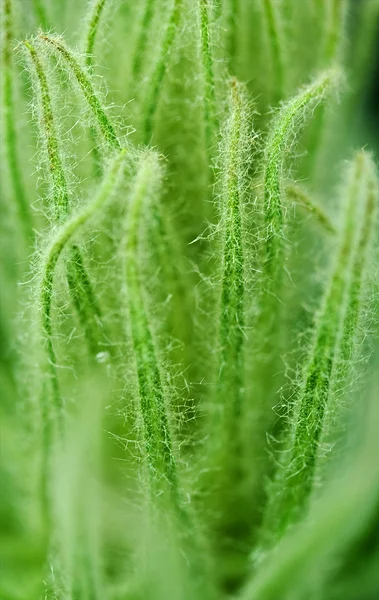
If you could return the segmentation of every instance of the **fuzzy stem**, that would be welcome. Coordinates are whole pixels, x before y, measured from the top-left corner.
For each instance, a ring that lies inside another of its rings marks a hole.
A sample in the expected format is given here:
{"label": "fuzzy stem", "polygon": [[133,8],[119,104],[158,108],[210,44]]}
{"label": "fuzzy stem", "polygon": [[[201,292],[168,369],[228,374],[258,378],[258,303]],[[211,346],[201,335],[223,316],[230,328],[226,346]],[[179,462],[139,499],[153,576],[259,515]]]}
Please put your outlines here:
{"label": "fuzzy stem", "polygon": [[[228,32],[227,49],[229,57],[231,70],[234,74],[236,70],[237,57],[238,53],[238,24],[240,16],[241,8],[241,0],[228,0],[229,4],[228,9]],[[221,6],[220,9],[221,12]]]}
{"label": "fuzzy stem", "polygon": [[216,125],[215,110],[215,105],[216,101],[215,94],[214,71],[211,44],[211,34],[209,18],[212,5],[209,0],[199,0],[200,23],[201,45],[201,55],[205,79],[205,88],[204,109],[206,133],[206,138],[208,149],[212,142],[212,135]]}
{"label": "fuzzy stem", "polygon": [[58,137],[55,125],[50,93],[47,78],[42,64],[35,47],[28,41],[24,41],[24,44],[28,50],[39,82],[41,104],[42,122],[43,125],[42,130],[46,144],[52,188],[52,195],[56,220],[62,220],[67,216],[69,208],[69,202],[66,179],[63,167],[59,149]]}
{"label": "fuzzy stem", "polygon": [[141,159],[131,196],[128,213],[126,242],[127,248],[126,275],[131,329],[139,384],[140,405],[143,420],[146,451],[153,489],[161,476],[167,480],[175,497],[177,490],[177,481],[175,461],[172,446],[167,413],[167,402],[162,381],[162,371],[158,359],[148,314],[145,305],[144,293],[139,255],[139,227],[146,205],[146,201],[156,202],[161,176],[159,163],[156,155],[152,153],[146,153]]}
{"label": "fuzzy stem", "polygon": [[92,72],[93,66],[93,52],[100,21],[103,10],[105,6],[106,0],[92,0],[87,10],[89,15],[88,20],[88,26],[85,39],[85,55],[86,53],[85,63],[88,69]]}
{"label": "fuzzy stem", "polygon": [[271,516],[277,520],[276,533],[281,535],[288,525],[303,512],[312,487],[318,444],[332,380],[332,373],[341,325],[341,309],[347,292],[356,230],[357,210],[367,175],[367,161],[365,153],[359,152],[354,162],[352,179],[347,190],[349,195],[344,228],[336,261],[322,304],[321,310],[316,325],[314,340],[308,360],[303,372],[302,381],[295,403],[293,422],[289,434],[289,450],[286,454],[285,463],[278,472],[276,493],[272,495]]}
{"label": "fuzzy stem", "polygon": [[271,57],[273,69],[274,85],[274,101],[277,102],[283,97],[285,87],[284,76],[284,50],[283,46],[282,33],[280,29],[278,10],[275,4],[274,0],[263,0],[263,8],[267,25],[268,37],[271,49]]}
{"label": "fuzzy stem", "polygon": [[244,152],[247,138],[247,106],[242,87],[234,78],[231,83],[230,106],[230,113],[224,141],[225,163],[222,185],[223,225],[225,233],[223,252],[223,269],[221,299],[220,328],[220,344],[221,352],[220,381],[229,385],[225,399],[228,403],[227,410],[227,418],[235,423],[241,409],[241,392],[243,377],[244,278],[244,255],[242,235],[241,212],[241,205],[244,187],[244,173],[246,168]]}
{"label": "fuzzy stem", "polygon": [[157,109],[162,89],[163,80],[167,70],[168,62],[168,58],[173,46],[176,34],[179,24],[182,10],[183,0],[173,0],[173,4],[157,62],[152,75],[152,84],[146,111],[144,126],[144,143],[149,144],[153,131],[154,119]]}
{"label": "fuzzy stem", "polygon": [[57,362],[52,339],[53,335],[51,313],[54,275],[57,263],[62,252],[66,245],[78,230],[81,227],[100,210],[115,188],[124,162],[126,151],[123,149],[116,157],[113,161],[106,177],[105,178],[98,194],[93,201],[87,204],[77,213],[68,219],[58,230],[47,250],[43,260],[41,284],[40,285],[40,299],[42,319],[42,327],[46,340],[46,345],[47,355],[50,367],[50,373],[53,387],[55,404],[57,408],[61,408],[62,404],[58,383],[58,378],[56,367]]}
{"label": "fuzzy stem", "polygon": [[101,313],[90,279],[86,270],[80,250],[78,246],[73,245],[71,249],[70,256],[67,266],[67,279],[71,296],[77,312],[81,324],[83,328],[91,355],[95,355],[98,350],[97,336],[101,317]]}
{"label": "fuzzy stem", "polygon": [[[354,341],[361,311],[361,299],[362,285],[364,278],[367,255],[376,221],[376,213],[378,206],[378,184],[374,162],[371,161],[367,166],[371,176],[368,181],[367,200],[365,210],[364,220],[352,268],[352,276],[348,296],[349,297],[343,328],[342,337],[340,343],[338,360],[337,361],[336,378],[339,383],[345,378],[347,370],[353,357]],[[366,154],[366,160],[369,158]]]}
{"label": "fuzzy stem", "polygon": [[265,151],[264,188],[264,210],[266,226],[265,269],[270,279],[275,279],[282,266],[282,250],[284,235],[284,219],[283,214],[281,184],[285,159],[291,146],[291,136],[294,137],[300,124],[310,106],[314,106],[322,101],[329,87],[338,80],[338,74],[334,69],[327,72],[314,82],[300,91],[294,98],[282,106],[272,125]]}
{"label": "fuzzy stem", "polygon": [[90,79],[83,69],[73,53],[68,48],[65,44],[55,37],[40,33],[39,38],[54,47],[62,56],[72,71],[83,94],[93,114],[105,141],[110,147],[116,150],[121,150],[121,145],[113,126],[106,114],[95,92]]}
{"label": "fuzzy stem", "polygon": [[330,400],[321,439],[321,449],[323,445],[323,441],[328,439],[329,435],[333,434],[332,428],[334,416],[338,416],[338,408],[341,397],[341,389],[343,390],[353,361],[356,348],[356,342],[357,332],[362,310],[362,286],[364,282],[366,266],[370,244],[376,223],[376,215],[378,207],[378,182],[375,165],[370,156],[366,155],[366,165],[368,176],[366,203],[364,210],[363,223],[355,252],[351,270],[351,278],[347,295],[348,299],[342,329],[342,333],[338,348],[333,376],[333,385],[330,392]]}
{"label": "fuzzy stem", "polygon": [[299,185],[290,184],[285,187],[286,195],[291,198],[297,203],[302,206],[313,216],[314,216],[323,228],[330,233],[336,234],[336,229],[328,215],[324,212],[322,208],[314,203],[308,195],[305,190],[298,186]]}
{"label": "fuzzy stem", "polygon": [[[365,411],[363,435],[360,436],[360,443],[354,455],[349,456],[350,461],[342,471],[342,477],[339,471],[324,491],[306,520],[293,530],[289,531],[250,579],[237,598],[241,600],[272,600],[297,597],[300,589],[304,597],[311,597],[314,592],[313,581],[324,583],[325,589],[330,581],[330,565],[335,564],[375,519],[379,489],[379,462],[376,458],[379,451],[378,437],[379,415],[377,396],[377,383],[373,376],[371,390],[360,398],[364,404]],[[378,359],[374,368],[379,366]]]}
{"label": "fuzzy stem", "polygon": [[4,0],[4,29],[3,62],[4,69],[3,76],[4,127],[4,136],[6,153],[9,167],[14,197],[17,203],[19,216],[24,232],[25,238],[29,240],[32,229],[32,220],[29,206],[22,181],[22,177],[20,167],[20,162],[17,149],[17,137],[15,125],[17,121],[16,115],[13,82],[13,76],[14,72],[12,57],[13,24],[12,4],[11,0]]}
{"label": "fuzzy stem", "polygon": [[[40,87],[42,122],[42,132],[46,142],[54,207],[57,222],[63,220],[68,216],[69,201],[65,174],[59,150],[58,136],[55,127],[54,117],[47,78],[35,47],[26,40],[24,43],[30,54],[36,72]],[[78,246],[73,246],[67,272],[69,288],[76,309],[85,332],[91,352],[96,350],[93,332],[96,328],[93,324],[93,309],[97,315],[98,311],[90,280],[86,272]]]}
{"label": "fuzzy stem", "polygon": [[150,25],[152,21],[154,12],[154,5],[157,0],[146,0],[142,21],[139,29],[139,33],[134,54],[134,58],[132,68],[132,77],[134,86],[141,72],[141,66],[143,65],[147,43]]}

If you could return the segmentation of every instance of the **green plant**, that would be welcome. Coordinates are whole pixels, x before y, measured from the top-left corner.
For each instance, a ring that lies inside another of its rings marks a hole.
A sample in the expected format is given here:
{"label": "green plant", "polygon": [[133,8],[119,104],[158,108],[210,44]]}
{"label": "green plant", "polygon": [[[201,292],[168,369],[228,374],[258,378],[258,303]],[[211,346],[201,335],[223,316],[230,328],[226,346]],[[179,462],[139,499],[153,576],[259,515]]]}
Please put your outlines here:
{"label": "green plant", "polygon": [[377,379],[379,341],[378,278],[378,174],[374,159],[379,147],[372,134],[377,124],[364,99],[369,95],[378,0],[322,0],[148,0],[138,3],[74,0],[61,2],[1,0],[1,305],[0,502],[0,598],[75,600],[284,599],[356,600],[377,597],[379,540],[375,523],[379,502]]}

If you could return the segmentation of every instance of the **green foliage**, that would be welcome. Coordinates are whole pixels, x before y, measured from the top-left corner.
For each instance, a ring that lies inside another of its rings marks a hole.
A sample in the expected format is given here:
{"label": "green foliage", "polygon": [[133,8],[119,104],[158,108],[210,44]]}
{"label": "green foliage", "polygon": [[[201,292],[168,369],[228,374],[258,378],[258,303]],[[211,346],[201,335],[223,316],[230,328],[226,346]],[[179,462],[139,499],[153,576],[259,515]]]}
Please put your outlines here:
{"label": "green foliage", "polygon": [[376,523],[379,502],[377,381],[379,337],[378,284],[378,175],[375,163],[377,123],[367,110],[378,7],[376,0],[305,0],[146,0],[142,2],[67,0],[63,2],[1,0],[1,299],[0,510],[1,599],[56,600],[283,599],[356,600],[377,597],[379,541]]}

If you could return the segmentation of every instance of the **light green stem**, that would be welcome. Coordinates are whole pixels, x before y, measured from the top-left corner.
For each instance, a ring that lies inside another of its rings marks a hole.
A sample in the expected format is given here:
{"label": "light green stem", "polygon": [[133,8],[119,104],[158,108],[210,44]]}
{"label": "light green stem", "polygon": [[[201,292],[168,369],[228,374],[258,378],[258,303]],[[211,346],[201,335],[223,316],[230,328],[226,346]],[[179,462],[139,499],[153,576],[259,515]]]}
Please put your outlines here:
{"label": "light green stem", "polygon": [[328,6],[329,20],[328,18],[324,55],[324,67],[329,67],[337,63],[339,63],[342,57],[342,47],[346,16],[348,4],[347,0],[329,0]]}
{"label": "light green stem", "polygon": [[26,240],[30,238],[32,230],[32,218],[23,183],[17,147],[17,140],[16,125],[17,121],[15,105],[13,81],[14,69],[12,58],[13,36],[13,25],[12,4],[11,0],[4,0],[4,26],[3,47],[2,51],[3,57],[3,91],[4,113],[4,138],[6,154],[8,162],[14,198],[17,204],[19,216]]}
{"label": "light green stem", "polygon": [[283,96],[285,88],[285,84],[284,77],[285,73],[284,68],[284,60],[285,52],[283,40],[283,36],[280,25],[280,20],[277,7],[274,0],[263,0],[263,8],[265,15],[265,19],[267,24],[268,38],[270,44],[273,75],[274,83],[273,87],[274,91],[274,102],[277,103]]}
{"label": "light green stem", "polygon": [[344,304],[351,275],[351,263],[357,227],[357,210],[366,184],[367,172],[367,156],[361,151],[354,160],[352,178],[347,187],[348,199],[344,229],[334,268],[317,318],[313,344],[303,372],[301,384],[295,400],[292,424],[289,431],[287,447],[288,451],[284,453],[284,463],[279,468],[270,499],[267,511],[275,535],[281,536],[290,523],[295,521],[304,510],[312,487],[319,440],[333,376],[333,369],[342,323],[341,308]]}
{"label": "light green stem", "polygon": [[42,274],[40,286],[40,300],[42,320],[42,327],[46,341],[46,348],[56,407],[61,408],[62,402],[59,391],[58,378],[56,367],[57,363],[53,342],[53,336],[51,312],[52,304],[54,274],[60,255],[67,244],[77,231],[92,217],[100,210],[116,187],[117,181],[123,166],[126,150],[123,149],[113,161],[108,173],[105,178],[98,194],[93,201],[88,203],[82,209],[67,220],[58,230],[47,250],[43,259],[42,266]]}
{"label": "light green stem", "polygon": [[143,420],[146,452],[153,491],[157,493],[162,483],[162,477],[167,480],[174,498],[177,492],[177,481],[176,468],[169,427],[167,400],[162,380],[162,371],[159,363],[145,302],[139,253],[140,243],[140,225],[144,211],[150,210],[146,202],[157,202],[161,174],[157,156],[152,153],[146,153],[141,158],[130,200],[128,214],[126,240],[127,251],[126,272],[130,321],[138,378],[141,413]]}
{"label": "light green stem", "polygon": [[[378,436],[379,416],[376,382],[373,377],[371,391],[362,395],[366,410],[364,433],[360,437],[360,443],[348,466],[326,488],[306,520],[283,538],[254,574],[237,597],[240,600],[274,600],[297,597],[300,588],[304,597],[311,597],[314,590],[314,582],[324,582],[330,573],[330,565],[335,563],[369,525],[377,511],[377,500],[379,492],[379,462],[375,459],[379,452]],[[379,367],[377,360],[374,369]]]}
{"label": "light green stem", "polygon": [[229,116],[225,129],[224,147],[225,161],[223,167],[221,199],[222,203],[222,225],[224,229],[223,252],[223,266],[220,323],[220,385],[228,390],[223,395],[223,400],[227,402],[226,410],[228,426],[233,430],[241,410],[241,392],[243,384],[244,296],[244,254],[242,230],[242,202],[244,186],[244,175],[246,171],[246,142],[249,138],[247,127],[248,107],[242,87],[236,80],[232,80],[231,85]]}
{"label": "light green stem", "polygon": [[83,328],[91,355],[95,356],[98,351],[98,338],[101,319],[101,313],[93,287],[85,266],[82,255],[78,246],[74,245],[71,247],[70,257],[67,264],[67,279],[71,296],[81,324]]}
{"label": "light green stem", "polygon": [[176,34],[179,24],[182,11],[183,0],[173,0],[173,5],[164,37],[157,61],[152,76],[151,90],[148,101],[145,118],[144,127],[144,143],[149,145],[153,133],[154,119],[157,109],[161,93],[163,81],[167,70],[168,59],[174,43]]}
{"label": "light green stem", "polygon": [[313,216],[314,216],[323,228],[330,233],[336,234],[336,229],[328,215],[324,211],[321,207],[315,204],[308,195],[305,190],[298,186],[299,185],[290,184],[285,187],[286,195],[291,198],[297,203],[302,206]]}
{"label": "light green stem", "polygon": [[86,56],[85,60],[87,68],[91,71],[93,68],[93,53],[97,34],[102,13],[105,6],[107,0],[92,0],[89,5],[88,10],[88,25],[85,40],[85,52]]}
{"label": "light green stem", "polygon": [[211,43],[210,16],[212,3],[208,0],[199,0],[200,22],[201,46],[201,54],[205,79],[205,87],[204,108],[207,146],[209,148],[212,143],[213,133],[216,125],[215,108],[216,101],[215,94],[214,71]]}
{"label": "light green stem", "polygon": [[139,29],[139,33],[134,54],[134,58],[133,62],[132,71],[133,84],[134,86],[141,73],[141,68],[143,64],[145,55],[149,32],[154,12],[154,6],[157,0],[146,0],[142,21]]}
{"label": "light green stem", "polygon": [[47,78],[36,49],[29,41],[24,41],[24,44],[28,50],[36,73],[40,89],[41,109],[42,124],[41,131],[43,137],[46,145],[48,158],[51,183],[51,194],[53,201],[55,216],[57,220],[62,220],[67,216],[69,208],[69,200],[66,179],[60,154],[58,139]]}
{"label": "light green stem", "polygon": [[294,139],[309,108],[318,104],[325,96],[328,89],[338,81],[338,72],[331,69],[314,82],[300,91],[295,97],[282,106],[272,124],[266,146],[264,158],[264,212],[266,225],[265,262],[265,269],[269,278],[274,281],[281,270],[283,257],[284,229],[281,182],[283,178],[284,163],[291,147],[292,138]]}
{"label": "light green stem", "polygon": [[61,40],[55,37],[44,34],[40,34],[39,38],[53,47],[58,53],[62,55],[65,61],[71,69],[82,92],[91,110],[100,130],[105,142],[112,148],[116,150],[121,150],[121,145],[114,128],[99,100],[95,92],[90,79],[81,66],[75,56]]}

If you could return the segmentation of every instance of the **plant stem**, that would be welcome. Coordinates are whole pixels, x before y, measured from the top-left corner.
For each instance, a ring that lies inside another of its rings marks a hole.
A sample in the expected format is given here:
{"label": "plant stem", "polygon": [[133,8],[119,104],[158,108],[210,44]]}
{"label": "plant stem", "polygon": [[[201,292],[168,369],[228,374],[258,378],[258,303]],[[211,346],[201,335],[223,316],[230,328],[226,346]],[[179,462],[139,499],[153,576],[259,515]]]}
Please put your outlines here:
{"label": "plant stem", "polygon": [[157,156],[153,153],[144,153],[141,158],[131,196],[128,213],[126,240],[127,251],[126,272],[130,321],[139,385],[140,406],[144,427],[145,448],[149,467],[151,484],[153,493],[158,493],[163,478],[167,480],[172,496],[177,497],[177,480],[175,460],[172,445],[167,412],[167,401],[162,381],[162,368],[159,364],[151,327],[145,304],[139,255],[140,224],[144,210],[148,210],[147,202],[156,202],[160,185],[161,173]]}
{"label": "plant stem", "polygon": [[183,0],[173,0],[173,4],[157,62],[152,75],[151,91],[149,97],[146,112],[144,126],[144,143],[149,145],[153,131],[154,119],[160,98],[164,77],[166,73],[168,64],[168,58],[173,46],[176,34],[179,24],[182,11]]}
{"label": "plant stem", "polygon": [[157,0],[145,0],[145,6],[142,20],[134,54],[132,69],[133,84],[135,85],[136,81],[141,73],[141,66],[143,65],[147,43],[150,26],[154,15],[154,6]]}
{"label": "plant stem", "polygon": [[263,4],[263,8],[267,25],[268,37],[270,43],[274,82],[274,102],[276,103],[283,97],[285,89],[284,72],[284,58],[285,54],[284,50],[283,37],[280,26],[280,20],[277,7],[274,0],[262,0]]}
{"label": "plant stem", "polygon": [[322,208],[314,203],[308,195],[305,190],[298,186],[299,185],[290,184],[285,187],[285,192],[287,196],[291,198],[297,203],[304,207],[308,212],[314,216],[323,228],[327,231],[332,234],[336,234],[336,229],[331,220]]}
{"label": "plant stem", "polygon": [[54,275],[58,260],[62,252],[66,245],[78,230],[82,226],[101,209],[115,188],[123,166],[126,150],[123,149],[112,162],[110,169],[103,182],[99,192],[93,201],[85,205],[82,209],[67,220],[57,231],[45,254],[42,263],[42,275],[40,287],[40,302],[42,318],[42,328],[46,341],[47,356],[49,363],[50,376],[52,381],[55,405],[58,409],[62,408],[62,401],[59,390],[58,379],[56,368],[57,362],[52,339],[53,337],[51,313]]}
{"label": "plant stem", "polygon": [[93,70],[93,55],[94,47],[101,17],[104,8],[107,0],[92,0],[89,5],[87,10],[88,14],[88,26],[86,35],[85,40],[85,52],[86,56],[85,63],[90,72]]}
{"label": "plant stem", "polygon": [[241,7],[241,0],[228,0],[229,4],[228,9],[228,41],[227,47],[230,63],[231,72],[235,73],[236,71],[238,52],[238,25],[240,17]]}
{"label": "plant stem", "polygon": [[310,106],[314,106],[323,100],[328,89],[338,81],[338,72],[330,70],[308,86],[304,88],[292,99],[282,106],[272,124],[264,155],[264,210],[266,226],[265,261],[265,269],[269,280],[275,281],[282,268],[284,229],[284,220],[282,202],[281,182],[283,177],[283,168],[285,159],[288,155],[291,148],[291,137],[295,138],[301,122]]}
{"label": "plant stem", "polygon": [[86,99],[105,141],[111,149],[121,150],[121,145],[113,126],[106,114],[95,92],[90,79],[83,69],[73,53],[57,38],[44,34],[40,34],[39,38],[54,47],[62,56],[72,71],[83,94]]}
{"label": "plant stem", "polygon": [[221,199],[222,205],[222,223],[224,231],[223,250],[223,269],[221,299],[220,326],[220,385],[227,388],[227,393],[223,395],[223,400],[229,404],[225,408],[227,424],[233,429],[241,410],[241,393],[243,377],[244,301],[244,252],[243,248],[241,206],[244,190],[244,176],[246,168],[246,145],[249,138],[247,127],[247,104],[242,87],[234,78],[231,82],[229,117],[226,127],[223,152],[225,156],[225,162],[223,166]]}
{"label": "plant stem", "polygon": [[32,219],[22,179],[20,164],[17,148],[17,137],[15,125],[17,121],[16,114],[14,94],[13,77],[14,70],[12,58],[13,25],[12,4],[11,0],[4,0],[4,25],[3,60],[4,69],[3,78],[4,126],[5,148],[10,172],[11,182],[21,224],[26,240],[30,238],[32,230]]}
{"label": "plant stem", "polygon": [[70,256],[67,265],[67,279],[71,296],[85,334],[91,355],[95,356],[98,350],[98,340],[99,326],[101,319],[101,312],[91,282],[84,264],[83,258],[78,245],[73,245],[71,249]]}
{"label": "plant stem", "polygon": [[351,274],[351,262],[357,225],[357,209],[367,178],[367,159],[365,153],[359,152],[354,162],[352,176],[347,188],[348,201],[344,228],[335,264],[316,323],[314,339],[307,363],[304,368],[299,391],[295,400],[293,419],[288,438],[288,452],[283,453],[285,462],[278,472],[268,507],[270,517],[276,524],[274,528],[276,535],[282,535],[288,525],[299,517],[304,510],[312,487],[318,445],[326,407],[332,382],[333,368],[341,326],[341,307],[344,303]]}
{"label": "plant stem", "polygon": [[216,99],[215,94],[214,71],[211,44],[211,35],[209,18],[212,4],[207,0],[199,0],[200,22],[201,53],[203,68],[205,76],[205,87],[204,110],[206,133],[206,139],[208,149],[212,143],[213,133],[216,125],[215,108]]}
{"label": "plant stem", "polygon": [[358,241],[354,254],[351,270],[351,276],[347,296],[347,305],[342,328],[342,332],[337,351],[329,403],[324,425],[322,431],[321,448],[323,444],[323,440],[327,440],[329,436],[333,434],[336,428],[331,429],[335,419],[338,415],[338,411],[341,398],[341,392],[346,385],[348,375],[353,363],[356,346],[357,331],[361,316],[363,303],[362,287],[364,282],[369,249],[376,223],[376,218],[378,207],[378,182],[375,165],[370,155],[365,154],[367,177],[366,203],[364,209],[363,222]]}
{"label": "plant stem", "polygon": [[63,220],[67,216],[69,208],[69,200],[66,180],[59,149],[58,137],[56,129],[48,83],[43,67],[35,47],[28,41],[24,41],[24,44],[28,50],[37,75],[40,90],[42,123],[41,132],[46,145],[49,164],[49,169],[51,180],[51,194],[53,201],[55,215],[57,220]]}
{"label": "plant stem", "polygon": [[[305,597],[310,597],[314,589],[311,582],[317,581],[325,583],[330,572],[330,567],[356,540],[374,519],[377,508],[377,501],[379,490],[379,461],[375,460],[379,450],[378,438],[379,418],[376,381],[373,376],[370,392],[362,395],[366,410],[363,435],[360,436],[360,443],[354,455],[349,456],[350,462],[346,469],[329,483],[306,520],[286,535],[253,575],[238,596],[239,600],[276,600],[282,597],[296,597],[300,586]],[[374,368],[379,366],[377,360]]]}
{"label": "plant stem", "polygon": [[329,0],[328,10],[329,14],[329,19],[327,25],[327,30],[324,54],[324,67],[329,67],[340,62],[341,58],[344,29],[348,3],[347,0]]}

